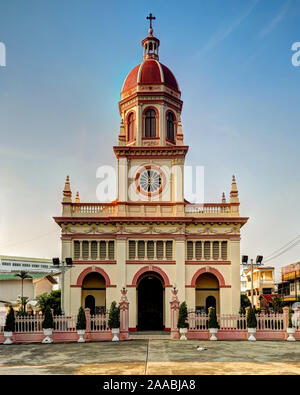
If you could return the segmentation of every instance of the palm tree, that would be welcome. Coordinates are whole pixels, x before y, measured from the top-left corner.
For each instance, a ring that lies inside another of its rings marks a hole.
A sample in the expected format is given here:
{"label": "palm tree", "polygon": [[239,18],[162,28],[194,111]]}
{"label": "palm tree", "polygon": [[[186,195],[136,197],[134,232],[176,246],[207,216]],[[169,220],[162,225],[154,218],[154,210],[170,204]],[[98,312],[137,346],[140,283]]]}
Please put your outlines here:
{"label": "palm tree", "polygon": [[20,278],[22,282],[22,286],[21,299],[22,309],[24,313],[25,311],[25,305],[23,295],[23,285],[24,279],[29,279],[33,278],[27,273],[29,272],[22,271],[19,273],[15,274],[15,276]]}

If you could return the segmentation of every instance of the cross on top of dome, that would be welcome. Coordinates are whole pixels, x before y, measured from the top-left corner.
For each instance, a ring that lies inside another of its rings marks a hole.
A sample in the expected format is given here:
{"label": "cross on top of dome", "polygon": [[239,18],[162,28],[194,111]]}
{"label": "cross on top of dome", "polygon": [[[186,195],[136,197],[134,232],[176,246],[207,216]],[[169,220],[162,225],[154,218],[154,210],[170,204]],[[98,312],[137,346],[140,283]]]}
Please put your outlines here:
{"label": "cross on top of dome", "polygon": [[144,48],[144,59],[154,59],[158,60],[158,54],[159,40],[155,37],[153,36],[152,21],[156,19],[157,18],[152,15],[152,13],[151,13],[145,18],[150,21],[149,36],[145,38],[142,42],[142,44]]}
{"label": "cross on top of dome", "polygon": [[152,20],[154,20],[157,18],[151,15],[153,14],[151,13],[150,12],[149,16],[146,17],[147,20],[150,20],[150,22],[149,35],[152,35],[153,31],[152,26]]}

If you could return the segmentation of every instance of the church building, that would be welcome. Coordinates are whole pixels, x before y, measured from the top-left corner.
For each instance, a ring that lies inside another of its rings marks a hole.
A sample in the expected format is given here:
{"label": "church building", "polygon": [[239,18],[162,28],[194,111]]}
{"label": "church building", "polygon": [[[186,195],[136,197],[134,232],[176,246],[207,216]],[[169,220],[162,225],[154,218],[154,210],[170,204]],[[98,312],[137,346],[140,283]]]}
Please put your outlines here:
{"label": "church building", "polygon": [[112,301],[119,301],[122,287],[126,287],[129,303],[129,330],[170,330],[170,304],[173,287],[177,287],[179,302],[186,301],[188,308],[204,313],[211,306],[215,306],[218,313],[227,314],[238,313],[240,306],[240,230],[249,218],[240,217],[239,210],[240,205],[235,177],[233,175],[229,202],[223,193],[220,203],[191,204],[184,197],[184,163],[189,147],[185,145],[181,119],[182,103],[180,87],[172,71],[159,60],[160,40],[153,35],[151,13],[149,35],[142,41],[143,55],[142,62],[131,70],[123,83],[119,105],[121,122],[117,145],[112,147],[118,163],[118,189],[116,200],[110,203],[84,203],[80,201],[78,193],[73,201],[68,176],[63,191],[62,216],[53,218],[61,228],[62,258],[72,257],[74,266],[66,272],[64,286],[64,309],[66,314],[77,314],[79,306],[90,307],[92,315],[109,308]]}

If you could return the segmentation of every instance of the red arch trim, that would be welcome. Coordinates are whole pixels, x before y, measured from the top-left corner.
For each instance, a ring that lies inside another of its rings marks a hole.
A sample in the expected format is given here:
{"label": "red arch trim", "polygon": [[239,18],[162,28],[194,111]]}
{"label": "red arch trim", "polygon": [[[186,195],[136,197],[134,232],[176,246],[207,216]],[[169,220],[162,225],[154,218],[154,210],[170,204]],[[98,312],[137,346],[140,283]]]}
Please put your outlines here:
{"label": "red arch trim", "polygon": [[166,287],[171,287],[168,276],[167,275],[163,270],[158,267],[154,266],[146,266],[142,268],[134,275],[131,286],[137,287],[137,282],[140,276],[145,273],[148,272],[155,272],[161,275],[162,279],[163,278],[165,288]]}
{"label": "red arch trim", "polygon": [[225,287],[225,282],[224,278],[220,272],[216,269],[208,266],[207,267],[199,269],[194,275],[192,279],[191,284],[192,287],[196,287],[196,282],[198,278],[201,274],[208,273],[210,273],[216,276],[219,282],[219,286],[221,287]]}
{"label": "red arch trim", "polygon": [[105,281],[107,287],[112,285],[111,284],[110,279],[106,272],[102,269],[98,267],[95,267],[94,269],[90,267],[86,269],[81,272],[77,279],[76,285],[82,287],[82,285],[83,281],[87,274],[91,273],[92,272],[96,272],[100,274],[104,277]]}

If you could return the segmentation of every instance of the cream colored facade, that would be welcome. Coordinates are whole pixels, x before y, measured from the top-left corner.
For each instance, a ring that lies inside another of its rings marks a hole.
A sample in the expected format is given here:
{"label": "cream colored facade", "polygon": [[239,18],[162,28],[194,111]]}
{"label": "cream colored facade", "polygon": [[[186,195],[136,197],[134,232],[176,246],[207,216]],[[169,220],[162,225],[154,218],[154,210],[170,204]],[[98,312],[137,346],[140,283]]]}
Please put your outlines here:
{"label": "cream colored facade", "polygon": [[[262,295],[271,295],[274,293],[274,289],[275,281],[274,282],[275,271],[274,267],[257,267],[253,269],[253,303],[256,308],[261,308],[260,297]],[[251,302],[251,268],[246,271],[247,280],[246,293]]]}
{"label": "cream colored facade", "polygon": [[179,301],[186,301],[189,309],[205,310],[213,304],[220,313],[238,313],[240,306],[240,230],[248,218],[240,217],[238,191],[234,176],[232,180],[229,203],[223,194],[221,202],[201,205],[188,203],[184,198],[184,163],[188,148],[183,142],[183,134],[180,116],[182,108],[181,94],[175,78],[168,68],[160,63],[158,56],[159,40],[153,36],[150,28],[148,37],[143,40],[144,55],[142,63],[130,72],[123,85],[119,106],[121,121],[118,145],[113,147],[118,163],[118,197],[113,203],[81,203],[78,196],[73,200],[68,176],[63,193],[62,215],[54,218],[61,228],[62,258],[73,257],[74,267],[65,275],[65,313],[76,314],[80,305],[92,308],[93,313],[104,307],[109,308],[111,302],[120,300],[122,286],[128,290],[130,328],[149,329],[170,328],[170,304],[172,287],[177,286]]}

